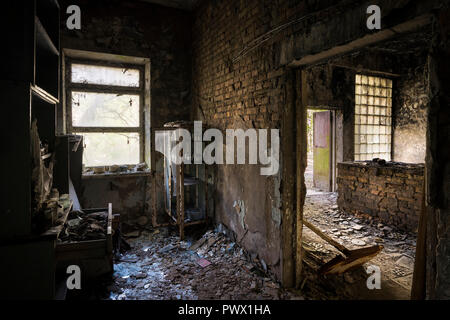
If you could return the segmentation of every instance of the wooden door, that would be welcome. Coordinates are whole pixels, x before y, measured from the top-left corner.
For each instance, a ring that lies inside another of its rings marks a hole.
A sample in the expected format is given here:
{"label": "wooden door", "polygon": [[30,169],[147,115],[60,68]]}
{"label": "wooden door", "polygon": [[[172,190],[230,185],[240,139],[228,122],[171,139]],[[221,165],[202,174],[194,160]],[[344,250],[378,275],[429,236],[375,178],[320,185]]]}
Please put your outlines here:
{"label": "wooden door", "polygon": [[332,111],[323,111],[313,113],[313,128],[314,132],[313,137],[313,183],[314,187],[322,191],[326,191],[327,192],[332,191],[332,132],[331,128],[332,122]]}

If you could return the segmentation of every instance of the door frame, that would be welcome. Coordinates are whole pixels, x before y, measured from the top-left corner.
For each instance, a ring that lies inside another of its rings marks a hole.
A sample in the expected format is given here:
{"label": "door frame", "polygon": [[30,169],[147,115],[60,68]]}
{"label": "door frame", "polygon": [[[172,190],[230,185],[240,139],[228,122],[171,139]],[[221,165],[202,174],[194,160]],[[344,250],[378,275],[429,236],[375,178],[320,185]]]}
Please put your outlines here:
{"label": "door frame", "polygon": [[330,188],[327,192],[337,192],[337,178],[338,146],[337,139],[340,138],[341,144],[341,148],[343,148],[342,143],[342,137],[338,137],[337,126],[338,128],[338,120],[337,113],[343,111],[337,107],[323,106],[307,106],[306,109],[307,111],[312,110],[317,110],[317,112],[322,111],[331,111],[330,134]]}

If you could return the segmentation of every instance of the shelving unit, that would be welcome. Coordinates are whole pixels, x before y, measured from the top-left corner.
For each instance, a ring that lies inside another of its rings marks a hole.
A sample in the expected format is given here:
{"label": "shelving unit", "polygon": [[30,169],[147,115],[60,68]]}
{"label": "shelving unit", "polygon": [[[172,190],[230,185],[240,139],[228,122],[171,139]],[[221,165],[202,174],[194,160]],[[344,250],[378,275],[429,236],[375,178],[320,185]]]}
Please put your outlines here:
{"label": "shelving unit", "polygon": [[[3,66],[4,72],[0,81],[3,93],[0,98],[0,102],[7,111],[2,119],[2,130],[5,146],[8,156],[2,159],[3,167],[9,168],[5,173],[4,183],[9,185],[2,185],[3,193],[5,199],[1,201],[1,209],[4,213],[0,225],[0,239],[27,236],[31,233],[32,204],[31,153],[31,124],[36,120],[40,141],[48,145],[48,149],[42,160],[49,161],[56,149],[56,109],[59,102],[59,8],[57,1],[51,0],[9,1],[2,13],[2,18],[8,25],[8,29],[17,31],[7,34],[10,41],[5,49],[6,55]],[[23,38],[16,36],[23,34]]]}
{"label": "shelving unit", "polygon": [[[1,161],[3,170],[0,209],[0,249],[2,253],[2,262],[0,266],[0,272],[9,275],[0,288],[6,288],[0,296],[28,298],[50,299],[54,298],[55,241],[58,235],[53,229],[44,231],[33,228],[33,218],[35,214],[33,196],[34,181],[32,177],[34,158],[32,144],[35,140],[32,133],[32,124],[36,121],[41,153],[40,161],[48,168],[52,162],[55,170],[65,163],[60,159],[55,159],[58,147],[56,132],[56,113],[59,102],[59,80],[60,74],[59,51],[59,15],[60,10],[57,0],[16,0],[7,2],[1,12],[1,20],[6,34],[2,70],[0,103],[4,113],[1,119],[1,127],[4,156]],[[53,175],[46,180],[53,181]]]}
{"label": "shelving unit", "polygon": [[[165,156],[164,163],[165,210],[172,222],[178,226],[179,230],[180,239],[184,239],[185,232],[185,228],[193,225],[204,224],[208,224],[208,167],[204,164],[177,164],[173,163]],[[171,131],[180,128],[188,129],[192,132],[192,128],[188,123],[182,123],[168,124],[164,126],[163,130]],[[165,148],[170,148],[167,144]]]}

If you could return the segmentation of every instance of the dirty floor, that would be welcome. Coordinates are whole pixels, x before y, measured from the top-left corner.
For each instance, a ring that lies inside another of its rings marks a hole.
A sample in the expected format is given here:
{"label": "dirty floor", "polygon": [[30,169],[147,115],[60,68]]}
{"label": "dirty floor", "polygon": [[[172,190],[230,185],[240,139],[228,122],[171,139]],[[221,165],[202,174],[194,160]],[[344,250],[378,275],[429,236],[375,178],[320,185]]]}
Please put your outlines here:
{"label": "dirty floor", "polygon": [[[416,234],[401,231],[386,225],[369,216],[362,215],[358,216],[348,214],[339,210],[336,203],[338,193],[308,192],[305,200],[304,213],[304,218],[337,241],[349,249],[355,249],[378,244],[384,246],[383,250],[373,259],[367,263],[359,270],[347,272],[340,276],[328,276],[328,279],[320,279],[329,282],[330,288],[323,288],[322,297],[328,299],[338,298],[332,294],[344,295],[347,299],[409,299],[412,281],[416,241]],[[325,263],[339,253],[337,250],[306,227],[303,227],[303,244],[309,251],[322,258]],[[369,275],[364,270],[370,265],[379,266],[381,273],[381,290],[367,290],[366,281]],[[343,286],[345,293],[339,292],[332,286]],[[320,280],[314,275],[310,279]],[[312,288],[316,295],[317,288]],[[335,280],[336,284],[332,285]]]}
{"label": "dirty floor", "polygon": [[[298,290],[285,290],[281,288],[263,262],[248,254],[227,236],[227,230],[220,228],[207,231],[203,230],[195,237],[180,241],[175,230],[170,228],[162,228],[140,232],[138,237],[128,239],[131,249],[115,257],[114,274],[101,284],[101,293],[96,292],[92,299],[121,300],[166,300],[175,299],[194,300],[198,299],[231,300],[249,299],[254,300],[266,299],[327,300],[350,299],[409,299],[413,270],[415,247],[415,235],[394,229],[366,216],[354,216],[338,210],[336,203],[337,193],[326,193],[314,191],[307,194],[304,209],[304,218],[350,250],[378,244],[384,245],[383,250],[372,260],[360,267],[340,275],[320,275],[317,271],[319,267],[339,254],[337,250],[306,227],[303,228],[303,243],[304,251],[303,278]],[[366,283],[368,276],[366,270],[369,265],[379,266],[381,273],[381,290],[368,290]]]}
{"label": "dirty floor", "polygon": [[228,299],[302,299],[302,297],[280,288],[265,272],[266,266],[250,261],[241,248],[231,241],[221,232],[207,231],[199,241],[180,241],[176,234],[165,228],[161,228],[152,232],[143,232],[140,237],[128,240],[132,248],[120,257],[114,266],[113,283],[107,287],[108,295],[104,298],[113,300],[176,299]]}

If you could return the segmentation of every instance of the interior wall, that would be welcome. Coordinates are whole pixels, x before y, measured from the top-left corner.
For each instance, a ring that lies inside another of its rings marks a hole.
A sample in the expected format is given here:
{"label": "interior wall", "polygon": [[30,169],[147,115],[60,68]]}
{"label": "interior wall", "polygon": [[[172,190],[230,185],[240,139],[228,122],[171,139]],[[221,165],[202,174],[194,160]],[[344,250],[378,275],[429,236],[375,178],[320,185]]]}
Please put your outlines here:
{"label": "interior wall", "polygon": [[393,114],[394,123],[393,132],[393,160],[398,162],[413,163],[425,163],[426,143],[427,117],[427,113],[429,101],[429,95],[427,82],[428,80],[427,68],[425,63],[407,71],[405,75],[395,81],[393,93],[393,101],[394,105]]}
{"label": "interior wall", "polygon": [[[293,114],[289,103],[296,100],[294,92],[299,88],[289,88],[290,75],[286,66],[302,66],[303,58],[332,48],[338,45],[345,46],[354,40],[367,36],[366,17],[363,13],[370,3],[350,2],[336,4],[332,1],[260,1],[219,0],[215,1],[203,1],[194,12],[193,33],[193,119],[204,121],[207,125],[224,130],[228,128],[280,128],[282,133],[281,162],[283,169],[280,176],[260,177],[258,170],[249,165],[222,165],[217,168],[216,212],[217,222],[223,222],[234,231],[246,249],[260,259],[264,259],[272,272],[287,286],[293,285],[296,256],[301,251],[294,248],[299,240],[296,226],[302,206],[297,207],[298,197],[293,197],[304,180],[292,178],[297,165],[297,174],[302,172],[305,159],[297,158],[295,130],[301,130],[295,122],[295,112],[305,112],[297,108]],[[397,13],[405,4],[391,1],[379,1],[383,8],[384,29],[389,28],[422,14],[439,5],[438,1],[413,2],[401,16]],[[353,136],[353,126],[345,125],[354,117],[344,115],[344,130],[351,128],[344,135]],[[343,158],[353,156],[353,144],[347,144]],[[236,210],[234,204],[241,204],[246,210]],[[344,107],[353,108],[353,103],[346,103]],[[349,102],[355,94],[349,91]],[[294,170],[285,169],[293,164]],[[258,181],[256,192],[252,189]]]}
{"label": "interior wall", "polygon": [[426,201],[427,205],[426,256],[426,297],[430,299],[450,299],[450,185],[450,134],[450,111],[449,104],[450,98],[449,94],[450,90],[450,66],[448,62],[450,58],[450,28],[448,22],[450,18],[450,7],[448,0],[442,10],[436,14],[434,22],[434,35],[430,63],[430,82],[431,100],[428,115],[427,138],[426,167],[427,197]]}
{"label": "interior wall", "polygon": [[[67,16],[61,14],[61,48],[66,48],[140,57],[150,58],[151,82],[150,90],[151,108],[151,128],[161,128],[165,122],[189,119],[191,108],[191,31],[192,17],[190,12],[137,1],[115,1],[61,0],[60,5],[62,12],[70,5],[78,5],[81,10],[81,30],[67,30],[66,23]],[[133,221],[141,215],[148,218],[153,207],[148,204],[144,207],[144,197],[152,200],[151,187],[153,183],[162,183],[161,157],[159,153],[155,153],[156,173],[147,177],[107,178],[102,180],[84,179],[82,197],[82,207],[105,207],[105,201],[111,201],[116,209],[122,214],[123,220]],[[160,216],[164,217],[162,210],[162,196],[157,196],[156,207]],[[147,189],[144,188],[143,180],[147,178]],[[111,185],[115,186],[116,190],[111,190]],[[104,192],[105,196],[98,196]]]}
{"label": "interior wall", "polygon": [[83,179],[82,184],[82,194],[78,195],[83,208],[94,208],[107,207],[108,203],[112,203],[113,207],[113,213],[121,215],[121,221],[132,225],[136,224],[144,226],[151,222],[151,217],[148,209],[152,209],[152,204],[153,196],[151,189],[152,175],[139,177],[99,177],[87,179]]}

